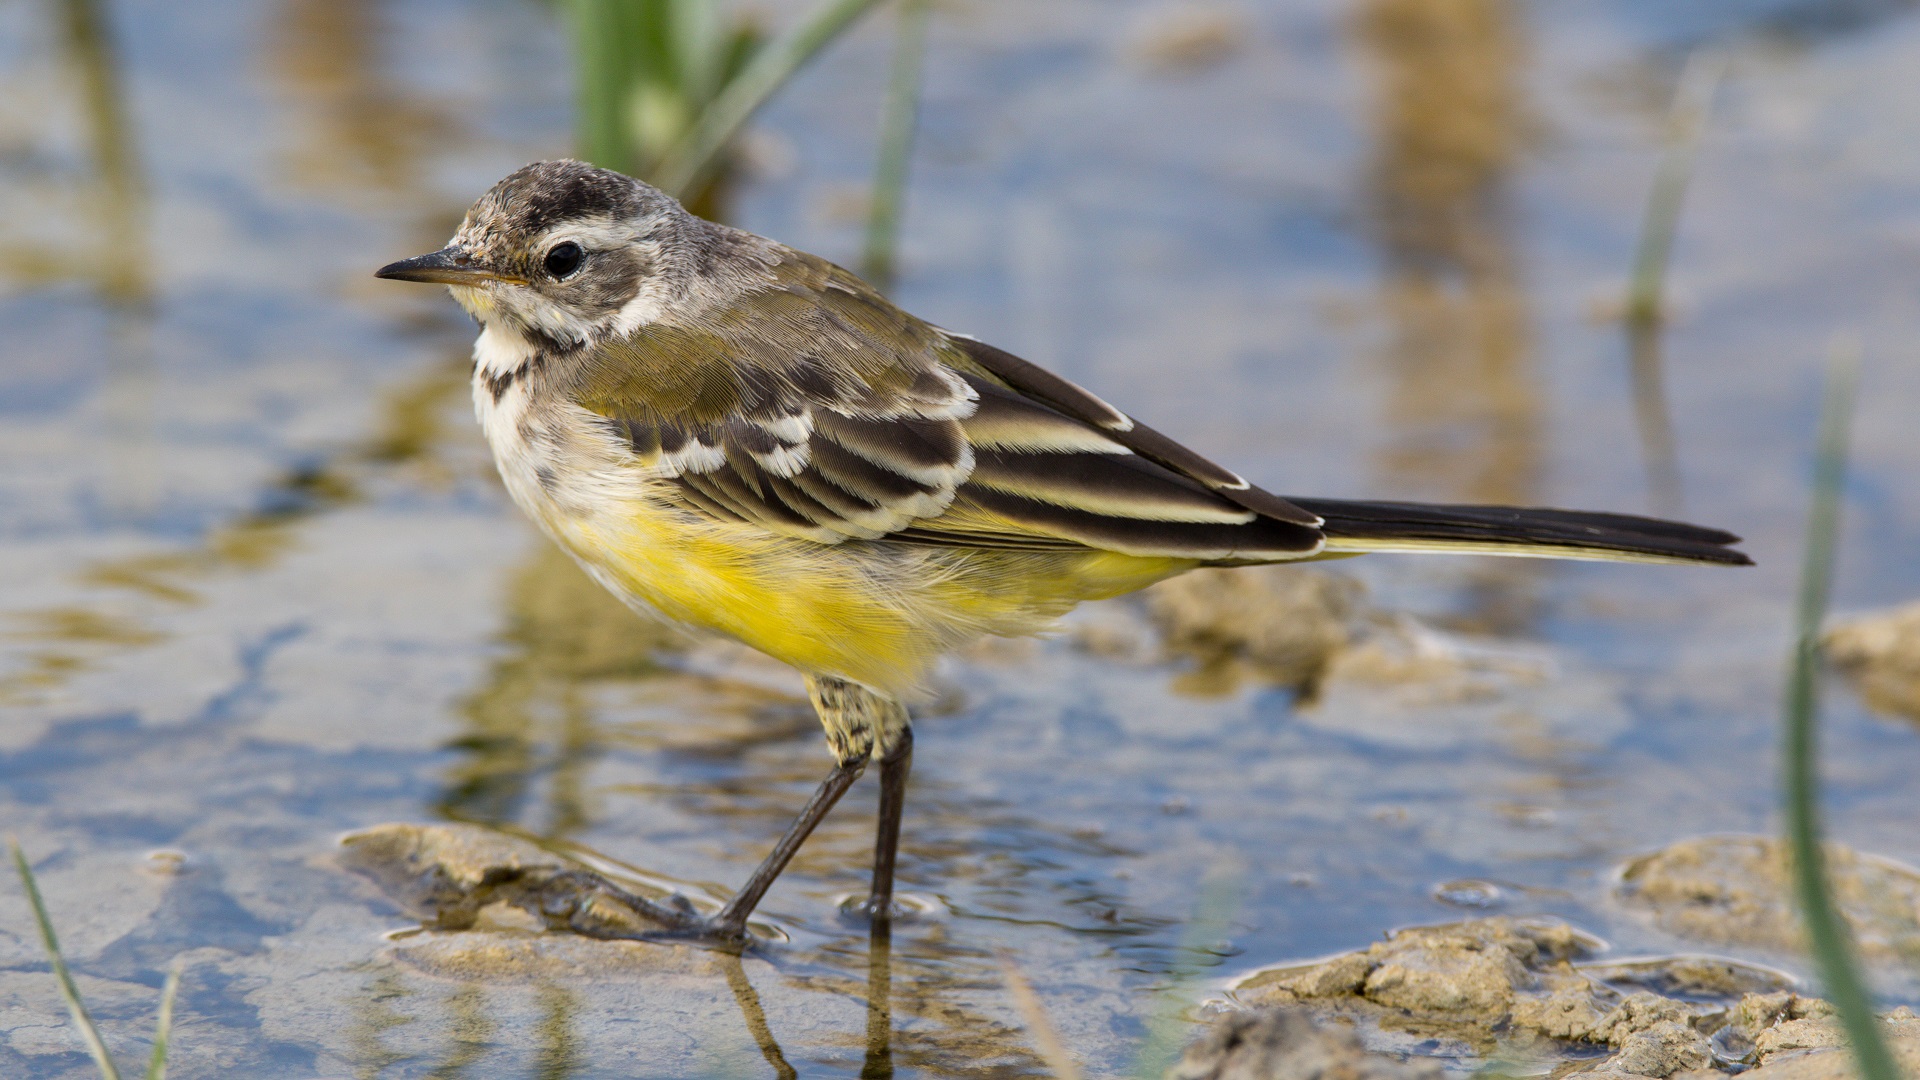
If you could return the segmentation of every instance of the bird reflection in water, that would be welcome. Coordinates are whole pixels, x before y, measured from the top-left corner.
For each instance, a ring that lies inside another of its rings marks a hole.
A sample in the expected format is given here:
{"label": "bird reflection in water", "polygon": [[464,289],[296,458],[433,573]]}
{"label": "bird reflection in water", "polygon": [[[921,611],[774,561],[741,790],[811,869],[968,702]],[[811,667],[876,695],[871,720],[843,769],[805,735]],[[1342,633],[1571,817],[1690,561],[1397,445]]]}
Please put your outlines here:
{"label": "bird reflection in water", "polygon": [[892,949],[890,920],[877,920],[872,923],[869,938],[869,962],[867,1004],[866,1055],[860,1075],[861,1080],[878,1080],[894,1076],[892,1057]]}

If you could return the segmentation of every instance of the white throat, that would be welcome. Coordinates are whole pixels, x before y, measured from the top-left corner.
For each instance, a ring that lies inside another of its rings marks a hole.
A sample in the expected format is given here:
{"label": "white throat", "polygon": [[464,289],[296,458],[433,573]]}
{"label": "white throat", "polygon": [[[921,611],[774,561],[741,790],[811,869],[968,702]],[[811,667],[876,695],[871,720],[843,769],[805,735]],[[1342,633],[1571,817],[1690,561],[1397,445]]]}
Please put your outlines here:
{"label": "white throat", "polygon": [[511,326],[495,322],[483,323],[483,328],[474,345],[473,356],[476,374],[485,378],[499,379],[519,371],[531,361],[537,351],[535,344]]}

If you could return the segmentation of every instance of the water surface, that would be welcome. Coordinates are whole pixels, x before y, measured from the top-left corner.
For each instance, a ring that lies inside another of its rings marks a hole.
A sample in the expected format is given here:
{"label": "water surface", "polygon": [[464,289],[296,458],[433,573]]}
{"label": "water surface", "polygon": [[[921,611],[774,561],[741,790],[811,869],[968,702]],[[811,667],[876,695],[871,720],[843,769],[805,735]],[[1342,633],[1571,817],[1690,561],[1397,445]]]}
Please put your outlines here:
{"label": "water surface", "polygon": [[[1837,333],[1855,335],[1868,358],[1838,603],[1860,609],[1920,596],[1920,368],[1911,360],[1920,241],[1920,23],[1905,4],[1416,2],[1209,4],[972,0],[937,10],[897,297],[912,310],[1045,363],[1281,492],[1649,509],[1670,498],[1640,436],[1655,404],[1673,431],[1672,475],[1686,516],[1744,533],[1761,566],[1745,572],[1383,557],[1344,564],[1379,606],[1523,655],[1549,678],[1473,708],[1315,705],[1252,679],[1198,693],[1179,663],[1085,648],[1086,626],[1146,633],[1125,602],[1087,609],[1078,635],[978,649],[943,669],[939,704],[920,720],[901,876],[931,912],[897,929],[879,982],[866,929],[840,920],[835,902],[863,888],[874,794],[867,780],[807,846],[762,910],[788,936],[729,975],[448,980],[393,963],[381,935],[408,920],[331,860],[340,832],[387,821],[469,820],[581,845],[664,878],[719,892],[742,880],[829,764],[796,676],[736,651],[666,639],[597,592],[506,504],[466,409],[467,322],[440,292],[373,281],[373,267],[440,244],[472,197],[516,165],[569,149],[568,57],[550,6],[523,0],[23,0],[0,11],[0,617],[0,818],[32,855],[83,984],[129,1061],[143,1044],[165,964],[185,956],[177,1077],[751,1075],[1025,1075],[1040,1072],[999,972],[1010,953],[1095,1075],[1122,1073],[1169,984],[1363,945],[1390,927],[1494,910],[1565,917],[1629,954],[1683,948],[1611,899],[1622,861],[1688,835],[1773,829],[1774,726],[1822,357]],[[882,18],[837,47],[765,113],[731,212],[736,223],[837,260],[853,260],[891,34]],[[1731,56],[1680,226],[1659,401],[1636,397],[1617,309],[1673,86],[1688,52],[1708,44]],[[1920,862],[1920,737],[1835,691],[1828,730],[1831,829],[1865,851]],[[0,1073],[24,1077],[87,1076],[18,897],[0,903]],[[1202,903],[1227,904],[1224,930],[1188,932]]]}

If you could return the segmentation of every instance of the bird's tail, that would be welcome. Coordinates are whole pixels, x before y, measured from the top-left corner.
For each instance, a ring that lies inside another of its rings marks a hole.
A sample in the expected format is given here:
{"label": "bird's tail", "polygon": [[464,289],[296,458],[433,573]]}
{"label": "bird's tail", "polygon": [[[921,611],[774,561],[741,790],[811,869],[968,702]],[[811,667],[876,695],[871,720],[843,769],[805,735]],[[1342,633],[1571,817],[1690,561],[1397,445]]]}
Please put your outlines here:
{"label": "bird's tail", "polygon": [[1325,552],[1330,555],[1386,551],[1418,551],[1654,563],[1752,565],[1749,556],[1730,547],[1741,539],[1729,532],[1676,522],[1626,515],[1541,508],[1344,501],[1324,499],[1289,499],[1292,503],[1324,518]]}

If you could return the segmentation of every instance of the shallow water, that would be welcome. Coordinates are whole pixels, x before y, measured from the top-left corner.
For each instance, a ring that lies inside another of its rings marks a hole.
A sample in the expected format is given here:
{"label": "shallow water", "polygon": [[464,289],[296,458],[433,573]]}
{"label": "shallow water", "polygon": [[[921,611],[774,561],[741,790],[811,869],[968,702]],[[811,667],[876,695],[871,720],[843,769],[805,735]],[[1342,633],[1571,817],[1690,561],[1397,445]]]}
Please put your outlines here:
{"label": "shallow water", "polygon": [[[1662,367],[1684,515],[1743,533],[1761,566],[1744,572],[1382,557],[1342,564],[1386,611],[1411,613],[1546,674],[1510,693],[1441,708],[1336,693],[1311,708],[1252,679],[1200,693],[1179,664],[1083,646],[1147,631],[1125,602],[1088,608],[1059,639],[982,648],[953,661],[919,730],[901,878],[929,910],[894,931],[889,965],[834,904],[863,886],[874,793],[866,780],[806,848],[762,908],[785,937],[729,971],[717,959],[597,978],[544,969],[513,978],[447,976],[395,959],[382,934],[409,921],[332,859],[338,834],[388,820],[498,823],[715,894],[742,879],[828,765],[796,676],[731,649],[682,646],[633,619],[547,548],[504,500],[465,408],[464,357],[473,330],[440,292],[372,281],[372,267],[437,245],[475,194],[517,164],[568,149],[567,56],[549,7],[526,0],[29,0],[0,10],[0,608],[0,819],[32,855],[82,983],[128,1061],[143,1046],[164,967],[185,956],[176,1077],[754,1075],[1022,1075],[1040,1072],[999,967],[1010,954],[1095,1075],[1127,1072],[1151,1016],[1253,966],[1362,946],[1388,928],[1491,910],[1564,916],[1627,955],[1687,948],[1612,898],[1625,859],[1690,835],[1773,829],[1775,724],[1822,355],[1850,333],[1867,357],[1837,605],[1862,609],[1920,596],[1920,370],[1911,357],[1920,238],[1920,20],[1905,3],[1507,4],[1498,1],[1215,4],[973,0],[938,10],[897,297],[913,311],[1044,362],[1280,491],[1648,509],[1665,497],[1643,442],[1617,308],[1673,85],[1688,49],[1716,43],[1731,57],[1681,221]],[[732,213],[739,225],[851,262],[891,37],[882,18],[839,46],[764,115]],[[1867,852],[1920,862],[1920,736],[1834,690],[1826,727],[1831,832]],[[0,902],[0,1075],[88,1076],[15,892]]]}

